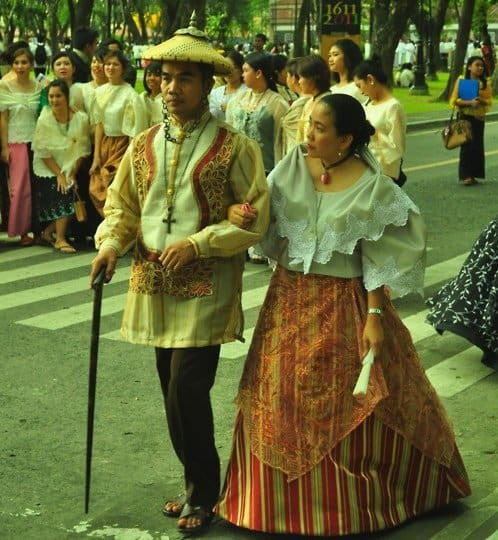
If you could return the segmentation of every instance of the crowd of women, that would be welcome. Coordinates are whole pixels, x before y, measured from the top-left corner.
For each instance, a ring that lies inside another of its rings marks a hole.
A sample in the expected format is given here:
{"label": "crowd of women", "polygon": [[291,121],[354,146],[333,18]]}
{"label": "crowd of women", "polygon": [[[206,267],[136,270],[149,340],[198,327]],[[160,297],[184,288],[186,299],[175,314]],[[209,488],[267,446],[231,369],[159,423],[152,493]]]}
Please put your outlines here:
{"label": "crowd of women", "polygon": [[[52,78],[33,79],[34,57],[27,44],[20,42],[13,45],[8,53],[12,69],[0,80],[1,150],[3,182],[8,182],[8,201],[2,201],[2,224],[7,230],[9,237],[18,237],[21,246],[37,244],[51,246],[63,253],[74,253],[76,249],[68,239],[69,230],[73,239],[83,241],[92,236],[100,220],[106,192],[131,138],[162,119],[161,78],[161,65],[152,61],[144,72],[143,91],[140,95],[123,79],[130,63],[121,51],[103,47],[95,49],[91,61],[91,79],[87,82],[74,82],[78,62],[73,52],[66,50],[57,53],[51,58]],[[75,197],[80,197],[86,202],[87,219],[83,224],[73,220]]]}

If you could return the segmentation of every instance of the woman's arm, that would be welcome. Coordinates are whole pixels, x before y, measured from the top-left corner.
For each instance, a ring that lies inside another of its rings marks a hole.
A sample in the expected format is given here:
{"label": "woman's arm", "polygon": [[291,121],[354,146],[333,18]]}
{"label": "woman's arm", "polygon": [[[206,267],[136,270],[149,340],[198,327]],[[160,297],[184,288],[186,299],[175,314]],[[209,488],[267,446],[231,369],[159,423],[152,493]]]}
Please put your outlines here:
{"label": "woman's arm", "polygon": [[5,110],[0,113],[0,133],[1,155],[0,153],[1,160],[8,164],[10,155],[8,144],[8,131],[9,111]]}
{"label": "woman's arm", "polygon": [[57,190],[63,193],[67,193],[71,185],[68,179],[53,157],[46,158],[41,158],[43,162],[47,167],[54,175],[57,181]]}
{"label": "woman's arm", "polygon": [[89,173],[91,174],[95,173],[98,168],[100,167],[101,145],[104,133],[103,124],[99,122],[96,124],[95,131],[95,144],[93,161]]}
{"label": "woman's arm", "polygon": [[366,321],[362,337],[362,341],[360,354],[363,358],[371,347],[376,357],[380,351],[384,340],[384,331],[382,319],[383,315],[385,295],[384,290],[384,285],[367,293],[367,312]]}

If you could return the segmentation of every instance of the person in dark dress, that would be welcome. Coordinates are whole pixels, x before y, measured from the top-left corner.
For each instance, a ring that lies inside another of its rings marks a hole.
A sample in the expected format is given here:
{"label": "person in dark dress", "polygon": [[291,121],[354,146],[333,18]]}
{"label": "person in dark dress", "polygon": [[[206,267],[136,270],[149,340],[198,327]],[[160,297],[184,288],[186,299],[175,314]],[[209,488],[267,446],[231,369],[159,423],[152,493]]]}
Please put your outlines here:
{"label": "person in dark dress", "polygon": [[445,331],[450,331],[465,338],[483,351],[482,362],[492,368],[498,369],[498,215],[489,224],[476,241],[469,255],[457,276],[443,286],[441,290],[426,302],[431,310],[426,320],[441,334]]}

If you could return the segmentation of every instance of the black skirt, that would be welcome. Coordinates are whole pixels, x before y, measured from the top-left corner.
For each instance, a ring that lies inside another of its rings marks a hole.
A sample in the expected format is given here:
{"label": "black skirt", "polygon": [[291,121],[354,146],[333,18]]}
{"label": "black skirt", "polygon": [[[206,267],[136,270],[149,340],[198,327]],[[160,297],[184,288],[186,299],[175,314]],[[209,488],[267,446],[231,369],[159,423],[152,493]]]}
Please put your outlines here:
{"label": "black skirt", "polygon": [[446,330],[462,336],[481,349],[488,355],[498,357],[498,215],[480,235],[457,276],[449,282],[435,295],[427,301],[430,311],[427,320],[440,333]]}
{"label": "black skirt", "polygon": [[38,215],[40,222],[51,222],[65,216],[70,216],[74,213],[73,198],[73,194],[71,190],[66,194],[62,193],[57,190],[57,181],[55,177],[41,177],[35,176],[35,183]]}

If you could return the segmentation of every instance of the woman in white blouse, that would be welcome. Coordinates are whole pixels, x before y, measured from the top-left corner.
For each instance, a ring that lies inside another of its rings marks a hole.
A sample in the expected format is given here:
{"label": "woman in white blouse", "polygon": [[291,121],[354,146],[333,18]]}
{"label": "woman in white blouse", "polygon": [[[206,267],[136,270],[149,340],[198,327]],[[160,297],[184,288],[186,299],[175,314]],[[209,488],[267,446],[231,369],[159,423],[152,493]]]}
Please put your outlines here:
{"label": "woman in white blouse", "polygon": [[209,106],[211,114],[217,118],[225,120],[225,115],[228,104],[235,95],[248,89],[243,82],[242,71],[243,69],[244,57],[234,49],[225,55],[232,66],[232,71],[229,75],[223,76],[226,84],[212,89],[209,98]]}
{"label": "woman in white blouse", "polygon": [[142,102],[147,115],[146,123],[148,128],[163,121],[163,102],[161,90],[162,76],[162,63],[159,61],[151,61],[146,67],[144,71],[143,81],[144,91],[139,96]]}
{"label": "woman in white blouse", "polygon": [[51,244],[62,253],[74,253],[76,249],[67,242],[66,231],[74,211],[72,189],[76,188],[76,175],[83,159],[91,151],[89,122],[86,113],[72,110],[69,105],[69,87],[65,81],[56,79],[47,86],[49,106],[43,109],[37,122],[33,141],[35,182],[40,222],[48,223],[41,236],[46,243]]}
{"label": "woman in white blouse", "polygon": [[120,50],[108,51],[104,59],[104,71],[109,82],[96,89],[95,110],[95,118],[97,122],[95,129],[95,145],[94,156],[90,172],[90,195],[96,209],[102,216],[108,187],[112,181],[122,157],[128,147],[130,138],[147,128],[145,110],[137,94],[130,84],[126,83],[123,77],[126,71],[129,61]]}
{"label": "woman in white blouse", "polygon": [[374,127],[375,132],[371,139],[370,148],[380,164],[382,172],[393,179],[400,187],[406,180],[406,176],[401,169],[402,160],[406,145],[406,116],[401,104],[392,94],[387,82],[387,77],[384,72],[378,57],[374,56],[371,60],[365,61],[358,65],[354,73],[354,80],[359,90],[369,98],[365,108],[367,118]]}
{"label": "woman in white blouse", "polygon": [[333,84],[330,89],[331,93],[340,93],[350,95],[355,98],[361,103],[365,103],[366,99],[358,89],[353,79],[353,74],[355,69],[363,59],[361,51],[358,45],[352,39],[344,38],[336,41],[331,47],[329,51],[328,62],[332,77]]}

